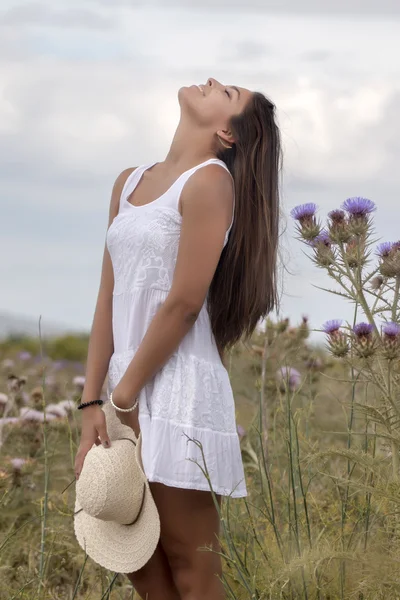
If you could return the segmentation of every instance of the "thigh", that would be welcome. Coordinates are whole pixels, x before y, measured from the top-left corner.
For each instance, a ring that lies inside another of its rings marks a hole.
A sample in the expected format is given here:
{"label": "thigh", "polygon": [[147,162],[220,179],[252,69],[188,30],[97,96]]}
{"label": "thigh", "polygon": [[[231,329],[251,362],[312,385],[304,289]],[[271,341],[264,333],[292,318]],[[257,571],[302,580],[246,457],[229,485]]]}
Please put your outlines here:
{"label": "thigh", "polygon": [[[218,538],[220,530],[220,519],[211,492],[175,488],[156,483],[150,483],[152,491],[159,512],[161,523],[161,536],[160,541],[169,562],[171,570],[179,589],[182,581],[190,580],[190,586],[196,589],[205,586],[215,585],[216,575],[221,575],[221,562],[220,557],[217,553],[220,549]],[[221,498],[217,495],[217,505],[221,505]],[[205,549],[210,547],[213,551]]]}
{"label": "thigh", "polygon": [[166,555],[160,543],[159,543],[154,553],[146,564],[139,570],[127,575],[129,579],[132,583],[136,591],[142,599],[149,600],[181,600],[175,585]]}

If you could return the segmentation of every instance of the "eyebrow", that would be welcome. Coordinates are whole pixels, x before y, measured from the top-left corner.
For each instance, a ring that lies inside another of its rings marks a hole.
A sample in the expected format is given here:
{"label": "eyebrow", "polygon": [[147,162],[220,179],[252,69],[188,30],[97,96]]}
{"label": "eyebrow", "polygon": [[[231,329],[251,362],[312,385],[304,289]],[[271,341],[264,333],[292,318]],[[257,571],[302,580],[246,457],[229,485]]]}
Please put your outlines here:
{"label": "eyebrow", "polygon": [[238,94],[238,98],[240,98],[240,93],[239,89],[235,86],[229,86],[232,88],[236,90]]}

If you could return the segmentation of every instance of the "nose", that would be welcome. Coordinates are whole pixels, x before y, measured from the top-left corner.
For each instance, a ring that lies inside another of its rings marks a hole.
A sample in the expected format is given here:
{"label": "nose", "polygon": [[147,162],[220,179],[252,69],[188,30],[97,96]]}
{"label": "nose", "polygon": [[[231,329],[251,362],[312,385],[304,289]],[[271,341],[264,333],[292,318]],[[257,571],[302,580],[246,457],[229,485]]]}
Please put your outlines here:
{"label": "nose", "polygon": [[206,85],[212,87],[214,87],[216,85],[216,81],[215,79],[210,77],[211,78],[208,78]]}

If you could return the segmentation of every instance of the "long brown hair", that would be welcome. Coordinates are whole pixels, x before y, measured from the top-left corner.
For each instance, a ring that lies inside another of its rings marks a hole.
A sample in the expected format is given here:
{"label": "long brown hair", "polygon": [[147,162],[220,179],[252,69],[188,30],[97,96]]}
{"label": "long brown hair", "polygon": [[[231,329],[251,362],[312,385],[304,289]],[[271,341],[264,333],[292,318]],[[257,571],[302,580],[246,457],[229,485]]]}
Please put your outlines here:
{"label": "long brown hair", "polygon": [[209,290],[207,304],[212,329],[222,361],[225,352],[240,340],[247,342],[260,320],[278,306],[277,281],[277,261],[279,234],[279,175],[282,160],[281,137],[275,118],[275,105],[260,92],[254,92],[242,113],[231,118],[230,127],[236,142],[231,149],[224,149],[217,152],[217,157],[225,162],[234,179],[235,191],[235,212],[233,224],[227,244],[223,250]]}

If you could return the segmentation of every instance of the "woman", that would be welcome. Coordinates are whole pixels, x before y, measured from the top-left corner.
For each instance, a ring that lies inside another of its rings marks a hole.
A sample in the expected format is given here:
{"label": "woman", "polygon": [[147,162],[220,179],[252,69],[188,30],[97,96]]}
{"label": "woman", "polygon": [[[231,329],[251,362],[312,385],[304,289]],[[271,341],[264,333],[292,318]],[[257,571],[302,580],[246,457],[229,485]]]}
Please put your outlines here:
{"label": "woman", "polygon": [[[142,461],[161,518],[161,537],[156,551],[143,569],[128,575],[138,593],[149,600],[221,600],[225,594],[220,580],[221,562],[217,552],[202,552],[197,549],[206,546],[218,549],[219,518],[210,489],[210,483],[219,502],[223,496],[241,497],[247,495],[235,419],[234,401],[224,360],[226,350],[251,335],[260,319],[277,305],[276,267],[279,221],[278,175],[280,164],[280,137],[273,104],[261,93],[222,84],[211,77],[204,86],[181,87],[178,96],[182,115],[165,161],[126,169],[116,179],[112,193],[100,286],[90,339],[82,403],[99,398],[106,375],[113,408],[121,421],[142,435]],[[110,446],[104,412],[98,405],[90,405],[83,410],[81,439],[75,462],[76,478],[81,471],[85,456],[94,443]],[[209,482],[203,471],[207,467]]]}

